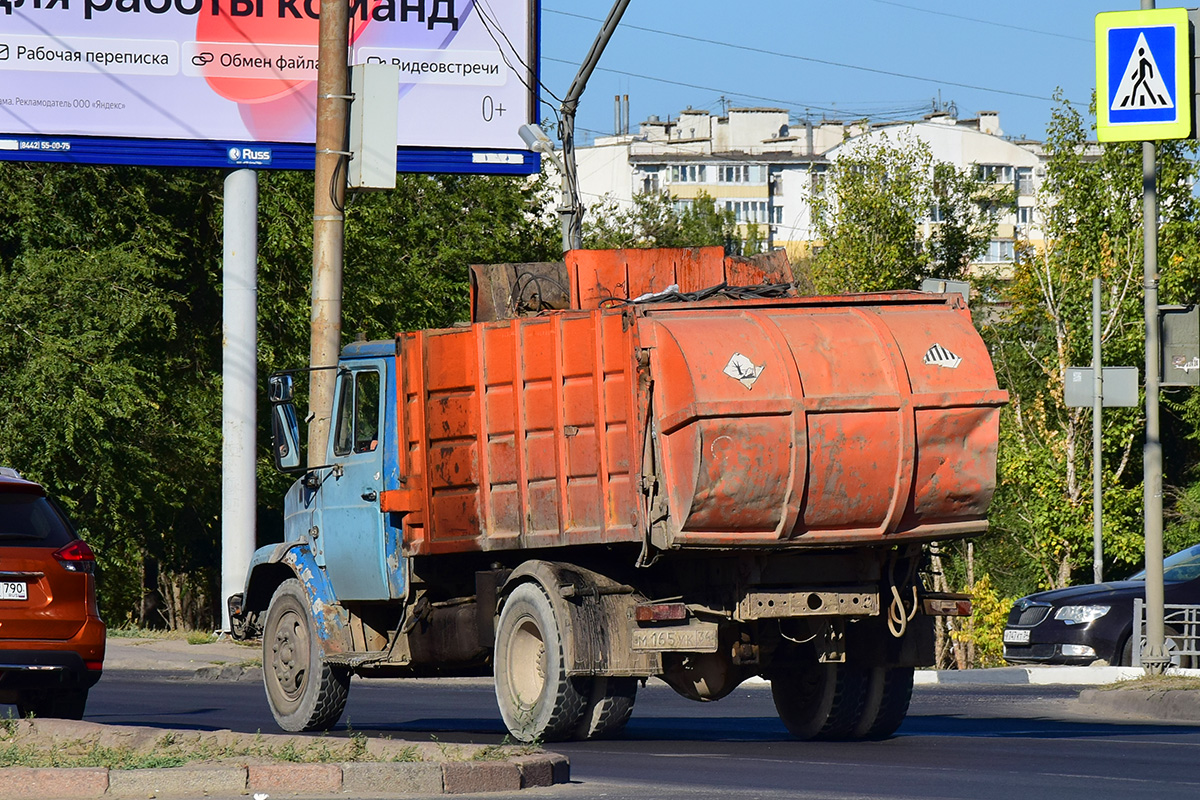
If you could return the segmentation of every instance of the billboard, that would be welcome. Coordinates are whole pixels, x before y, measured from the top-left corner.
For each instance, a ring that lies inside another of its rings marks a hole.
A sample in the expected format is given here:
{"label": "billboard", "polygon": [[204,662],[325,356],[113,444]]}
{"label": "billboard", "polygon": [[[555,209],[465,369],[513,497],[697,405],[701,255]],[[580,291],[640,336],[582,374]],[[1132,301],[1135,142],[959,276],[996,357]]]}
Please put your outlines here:
{"label": "billboard", "polygon": [[[312,169],[314,157],[320,0],[0,0],[0,160],[159,165]],[[403,171],[526,173],[537,171],[539,158],[526,150],[517,132],[522,123],[537,121],[538,0],[350,0],[350,63],[391,63],[399,66],[398,167]]]}

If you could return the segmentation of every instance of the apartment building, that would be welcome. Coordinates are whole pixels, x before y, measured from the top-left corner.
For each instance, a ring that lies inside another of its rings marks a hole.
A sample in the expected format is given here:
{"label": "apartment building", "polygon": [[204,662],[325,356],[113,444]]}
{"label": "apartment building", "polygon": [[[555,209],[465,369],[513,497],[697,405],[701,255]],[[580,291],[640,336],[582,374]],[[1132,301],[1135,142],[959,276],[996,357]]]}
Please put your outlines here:
{"label": "apartment building", "polygon": [[[638,133],[598,137],[591,146],[578,148],[579,181],[584,203],[591,206],[607,195],[619,203],[631,203],[637,193],[665,191],[679,204],[689,203],[703,192],[734,214],[744,233],[756,224],[761,238],[775,247],[786,247],[792,257],[804,257],[815,243],[811,213],[812,193],[822,190],[824,174],[840,155],[886,135],[892,142],[910,137],[927,143],[935,160],[974,170],[984,179],[1013,187],[1017,197],[1016,209],[1002,216],[993,241],[977,263],[997,265],[1011,264],[1017,241],[1041,242],[1035,201],[1037,189],[1044,174],[1039,143],[1005,139],[997,112],[982,112],[972,119],[958,119],[950,113],[934,113],[918,121],[872,125],[834,121],[794,122],[786,108],[736,108],[721,116],[690,108],[667,120],[651,117],[639,125]],[[938,223],[936,207],[923,222],[926,226]]]}

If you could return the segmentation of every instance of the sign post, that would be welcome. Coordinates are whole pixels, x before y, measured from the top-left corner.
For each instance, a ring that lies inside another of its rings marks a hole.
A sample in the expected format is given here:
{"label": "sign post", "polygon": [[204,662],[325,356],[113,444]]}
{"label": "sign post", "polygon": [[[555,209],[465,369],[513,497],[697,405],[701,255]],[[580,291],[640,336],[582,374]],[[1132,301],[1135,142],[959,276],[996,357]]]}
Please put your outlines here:
{"label": "sign post", "polygon": [[1159,415],[1159,376],[1156,159],[1154,140],[1187,138],[1192,135],[1191,40],[1188,11],[1182,8],[1156,9],[1154,0],[1142,0],[1141,11],[1100,13],[1096,16],[1097,78],[1097,134],[1100,142],[1143,141],[1144,310],[1146,338],[1145,369],[1146,439],[1144,449],[1144,514],[1147,620],[1147,644],[1141,660],[1148,674],[1160,674],[1169,666],[1165,645],[1162,526],[1162,451]]}

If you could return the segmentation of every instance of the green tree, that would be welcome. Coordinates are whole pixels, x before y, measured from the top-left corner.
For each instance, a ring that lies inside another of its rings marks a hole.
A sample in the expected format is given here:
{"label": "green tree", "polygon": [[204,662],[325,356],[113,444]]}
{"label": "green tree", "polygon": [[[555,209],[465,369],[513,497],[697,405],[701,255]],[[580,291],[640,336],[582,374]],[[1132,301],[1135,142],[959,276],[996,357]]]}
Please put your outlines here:
{"label": "green tree", "polygon": [[[1098,276],[1103,280],[1105,313],[1102,335],[1105,364],[1143,365],[1141,145],[1090,145],[1083,117],[1065,102],[1056,108],[1048,130],[1046,176],[1039,207],[1044,220],[1045,247],[1022,247],[1011,280],[995,286],[1002,305],[988,313],[984,332],[990,343],[1000,381],[1010,392],[1010,404],[1003,417],[998,496],[993,506],[992,574],[1025,584],[1004,586],[1020,594],[1036,585],[1066,586],[1077,573],[1090,572],[1092,545],[1091,496],[1091,411],[1063,405],[1063,381],[1067,367],[1091,363],[1091,281]],[[1140,409],[1109,409],[1104,412],[1103,458],[1105,572],[1127,573],[1140,563],[1143,553],[1140,461],[1144,422]],[[1165,297],[1196,284],[1196,225],[1198,206],[1192,191],[1196,176],[1193,144],[1174,142],[1159,146],[1160,227],[1159,244]]]}
{"label": "green tree", "polygon": [[665,192],[649,192],[636,195],[631,207],[623,207],[609,196],[588,211],[584,221],[584,246],[590,248],[630,248],[720,246],[740,251],[741,243],[733,211],[719,209],[711,197],[703,192],[691,202],[680,206]]}
{"label": "green tree", "polygon": [[816,235],[823,243],[812,256],[812,270],[818,290],[825,293],[879,291],[916,288],[924,276],[947,278],[962,277],[969,262],[984,250],[995,229],[997,212],[1012,203],[1011,192],[981,183],[973,173],[933,159],[927,143],[905,136],[894,140],[882,133],[878,138],[847,147],[826,173],[822,189],[813,197],[812,210]]}
{"label": "green tree", "polygon": [[[220,204],[222,175],[215,171],[63,166],[4,163],[0,165],[0,402],[0,462],[43,482],[64,504],[99,555],[103,611],[110,624],[133,621],[181,626],[212,626],[219,602],[215,588],[219,562],[221,463],[221,281]],[[347,342],[359,334],[382,339],[415,327],[447,325],[466,317],[470,263],[557,258],[557,227],[544,217],[543,180],[465,176],[402,176],[395,192],[353,196],[348,208],[343,333]],[[260,174],[259,301],[259,373],[304,365],[307,359],[312,254],[312,176],[304,173]],[[268,465],[266,408],[260,410],[259,531],[262,542],[278,538],[284,482]]]}

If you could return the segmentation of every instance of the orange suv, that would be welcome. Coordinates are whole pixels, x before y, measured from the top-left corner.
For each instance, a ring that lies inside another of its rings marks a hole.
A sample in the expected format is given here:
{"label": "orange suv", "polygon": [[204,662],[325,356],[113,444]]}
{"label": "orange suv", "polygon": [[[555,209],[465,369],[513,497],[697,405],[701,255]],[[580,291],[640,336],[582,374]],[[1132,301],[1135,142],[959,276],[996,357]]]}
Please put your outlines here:
{"label": "orange suv", "polygon": [[37,483],[27,481],[12,469],[0,467],[0,703],[16,703],[19,715],[82,719],[89,690],[100,679],[104,657],[106,629],[97,612],[94,553],[78,536],[66,516]]}

